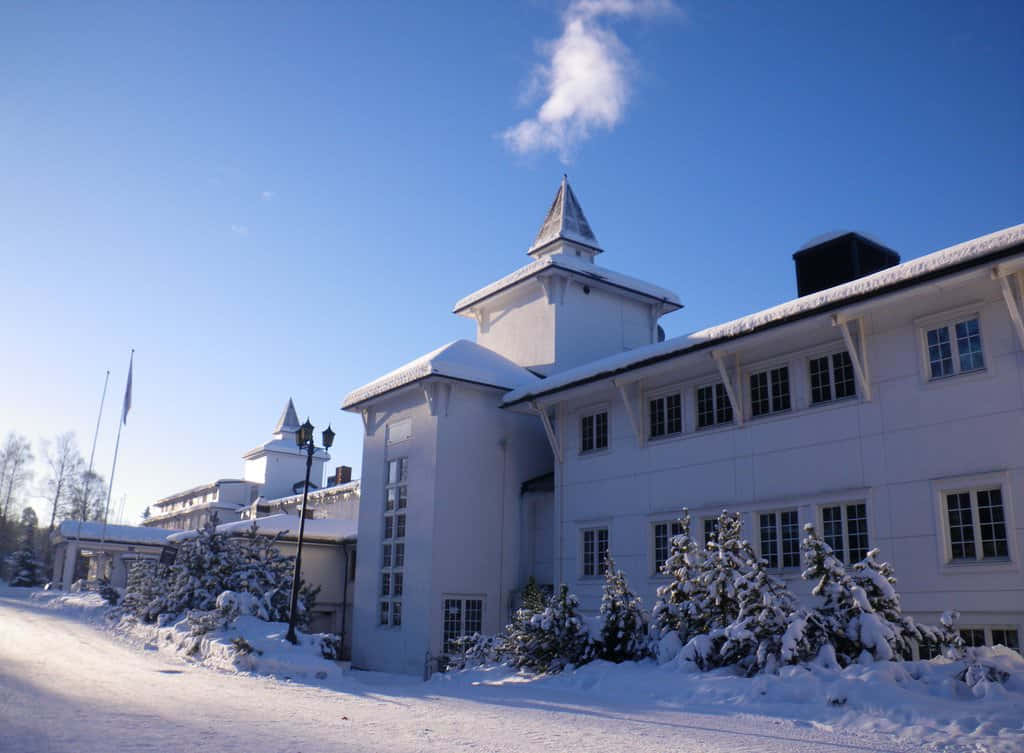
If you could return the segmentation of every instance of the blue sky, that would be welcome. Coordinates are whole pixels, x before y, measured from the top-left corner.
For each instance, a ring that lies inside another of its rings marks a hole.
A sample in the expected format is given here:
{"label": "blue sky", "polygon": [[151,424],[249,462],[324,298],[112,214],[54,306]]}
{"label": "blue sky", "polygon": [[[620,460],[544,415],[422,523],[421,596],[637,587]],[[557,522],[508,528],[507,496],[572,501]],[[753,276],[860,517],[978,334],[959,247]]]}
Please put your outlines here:
{"label": "blue sky", "polygon": [[[130,347],[136,348],[134,406],[122,439],[114,496],[134,519],[154,499],[212,479],[241,475],[241,453],[265,440],[288,396],[319,427],[330,421],[338,432],[333,459],[360,468],[360,421],[338,409],[350,389],[454,338],[473,338],[473,323],[449,314],[455,300],[518,267],[565,170],[605,250],[601,264],[677,290],[687,307],[662,321],[670,337],[794,297],[791,253],[812,236],[844,227],[868,232],[909,258],[1024,221],[1024,5],[1017,3],[690,2],[659,0],[578,0],[572,5],[528,1],[469,3],[5,3],[0,10],[0,254],[3,264],[0,432],[16,430],[35,440],[73,429],[87,454],[106,368],[112,379],[97,452],[97,469],[108,474]],[[513,128],[545,117],[538,137],[515,140]]]}

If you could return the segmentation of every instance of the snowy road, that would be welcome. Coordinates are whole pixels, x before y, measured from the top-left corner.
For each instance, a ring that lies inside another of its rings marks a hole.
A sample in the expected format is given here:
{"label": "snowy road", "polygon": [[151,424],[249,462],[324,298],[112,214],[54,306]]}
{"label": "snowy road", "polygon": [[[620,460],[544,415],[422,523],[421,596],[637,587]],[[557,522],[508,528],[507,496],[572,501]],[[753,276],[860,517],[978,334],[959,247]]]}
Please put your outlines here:
{"label": "snowy road", "polygon": [[353,673],[339,686],[327,689],[260,677],[233,675],[175,662],[157,653],[138,650],[91,626],[5,590],[0,595],[0,751],[23,753],[109,753],[113,751],[219,751],[247,753],[342,751],[574,751],[651,751],[793,753],[908,751],[915,747],[884,738],[848,734],[768,717],[632,708],[627,700],[611,707],[577,692],[538,693],[536,687],[465,687],[369,673]]}

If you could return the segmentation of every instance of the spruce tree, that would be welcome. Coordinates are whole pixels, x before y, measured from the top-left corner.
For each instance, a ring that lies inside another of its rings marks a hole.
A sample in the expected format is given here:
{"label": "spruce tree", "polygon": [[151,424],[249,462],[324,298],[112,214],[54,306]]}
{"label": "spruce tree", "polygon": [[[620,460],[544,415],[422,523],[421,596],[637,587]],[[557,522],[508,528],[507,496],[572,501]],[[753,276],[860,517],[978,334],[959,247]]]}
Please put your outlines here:
{"label": "spruce tree", "polygon": [[694,619],[696,626],[695,633],[708,633],[713,630],[725,628],[738,617],[740,609],[741,589],[746,586],[740,576],[746,569],[745,543],[740,537],[740,514],[723,511],[718,517],[718,527],[715,536],[708,542],[707,551],[698,577],[700,594],[695,603],[697,613]]}
{"label": "spruce tree", "polygon": [[32,529],[26,527],[19,547],[6,560],[12,574],[8,585],[20,587],[32,587],[43,583],[43,564],[37,557],[33,547],[32,538]]}
{"label": "spruce tree", "polygon": [[671,538],[669,556],[661,566],[661,572],[671,578],[670,583],[658,587],[656,600],[652,614],[654,626],[653,634],[656,639],[663,638],[671,632],[677,632],[684,643],[694,632],[693,628],[699,617],[695,604],[701,597],[699,575],[703,558],[702,551],[691,535],[691,519],[687,508],[683,508],[683,513],[679,521],[681,532]]}
{"label": "spruce tree", "polygon": [[616,570],[612,558],[608,557],[600,611],[601,623],[601,638],[597,648],[598,656],[603,659],[617,663],[641,659],[649,656],[648,636],[649,626],[639,598],[629,590],[624,573],[620,570]]}
{"label": "spruce tree", "polygon": [[522,625],[510,625],[508,640],[502,650],[502,658],[513,666],[523,667],[539,672],[557,672],[569,665],[580,665],[589,661],[592,655],[591,644],[588,632],[578,612],[578,601],[574,595],[569,594],[567,585],[562,585],[558,593],[552,596],[543,612],[534,615]]}

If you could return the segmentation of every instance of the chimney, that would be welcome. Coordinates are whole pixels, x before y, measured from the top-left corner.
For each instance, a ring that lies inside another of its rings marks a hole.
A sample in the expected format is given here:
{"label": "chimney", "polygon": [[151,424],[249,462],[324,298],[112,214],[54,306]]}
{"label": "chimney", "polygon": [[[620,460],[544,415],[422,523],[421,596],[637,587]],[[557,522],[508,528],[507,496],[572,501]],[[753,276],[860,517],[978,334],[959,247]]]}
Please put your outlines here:
{"label": "chimney", "polygon": [[343,465],[336,467],[334,474],[329,481],[331,481],[330,485],[336,485],[348,483],[352,480],[352,469],[348,466]]}
{"label": "chimney", "polygon": [[900,257],[898,253],[856,232],[846,232],[809,245],[793,254],[796,270],[798,296],[804,296],[869,275],[900,263]]}

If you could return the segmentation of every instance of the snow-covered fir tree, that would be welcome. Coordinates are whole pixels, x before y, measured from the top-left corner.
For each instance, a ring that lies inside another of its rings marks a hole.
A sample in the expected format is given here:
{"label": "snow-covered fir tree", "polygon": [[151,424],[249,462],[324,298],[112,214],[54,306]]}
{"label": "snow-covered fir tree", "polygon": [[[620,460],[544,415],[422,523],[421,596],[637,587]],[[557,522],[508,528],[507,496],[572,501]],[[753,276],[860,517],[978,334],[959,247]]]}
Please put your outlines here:
{"label": "snow-covered fir tree", "polygon": [[545,609],[547,599],[544,592],[538,585],[534,577],[530,576],[527,583],[522,592],[521,599],[521,609],[533,614],[541,612]]}
{"label": "snow-covered fir tree", "polygon": [[26,526],[20,545],[7,559],[10,575],[9,586],[30,587],[41,584],[44,579],[43,573],[44,569],[43,564],[36,555],[33,545],[33,530]]}
{"label": "snow-covered fir tree", "polygon": [[747,556],[745,552],[745,544],[740,535],[740,514],[724,511],[717,517],[717,533],[709,540],[706,553],[698,576],[699,586],[697,598],[693,600],[696,613],[693,618],[693,633],[698,634],[724,628],[738,617],[740,609],[741,590],[748,586],[741,576],[747,568]]}
{"label": "snow-covered fir tree", "polygon": [[592,659],[592,647],[588,632],[578,611],[579,604],[575,596],[570,594],[566,585],[562,585],[559,591],[550,598],[545,609],[521,624],[509,626],[509,634],[502,651],[502,659],[513,666],[523,667],[539,672],[557,672],[569,665],[578,666]]}
{"label": "snow-covered fir tree", "polygon": [[671,578],[670,582],[657,588],[657,600],[652,611],[653,637],[658,640],[673,632],[679,633],[680,640],[685,641],[693,634],[693,627],[698,616],[695,603],[701,599],[699,575],[704,553],[691,536],[691,519],[688,509],[684,508],[679,522],[680,532],[671,538],[668,558],[660,567],[661,572]]}
{"label": "snow-covered fir tree", "polygon": [[640,599],[629,590],[624,573],[615,568],[613,560],[610,556],[607,560],[607,566],[600,610],[601,628],[601,638],[596,650],[600,658],[617,663],[642,659],[650,654],[648,637],[649,631],[648,619],[642,608]]}

